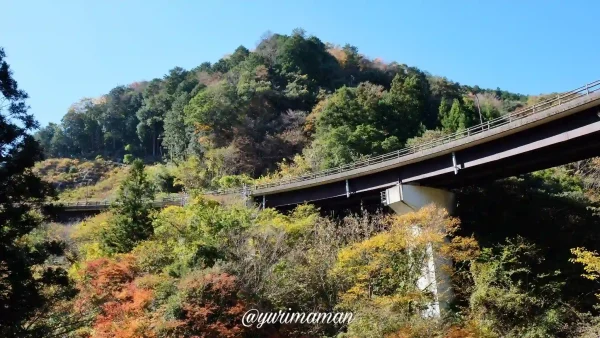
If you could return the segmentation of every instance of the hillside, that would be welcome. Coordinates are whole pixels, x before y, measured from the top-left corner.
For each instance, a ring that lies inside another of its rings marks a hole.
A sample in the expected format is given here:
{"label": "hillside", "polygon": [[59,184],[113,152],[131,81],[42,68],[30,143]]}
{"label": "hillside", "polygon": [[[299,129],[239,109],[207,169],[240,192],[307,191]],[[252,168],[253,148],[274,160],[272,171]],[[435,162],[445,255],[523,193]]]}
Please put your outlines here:
{"label": "hillside", "polygon": [[88,161],[76,159],[62,158],[52,158],[36,163],[34,169],[34,173],[44,178],[44,180],[52,184],[56,189],[60,191],[68,189],[72,189],[84,185],[94,185],[105,177],[108,173],[121,166],[120,164],[99,159],[94,161]]}
{"label": "hillside", "polygon": [[201,184],[209,188],[214,187],[212,177],[243,174],[256,178],[278,169],[278,163],[296,161],[297,171],[317,170],[340,165],[364,156],[374,156],[406,145],[407,140],[421,135],[427,130],[450,132],[479,123],[479,114],[474,100],[477,95],[484,121],[522,107],[531,98],[499,89],[495,90],[463,85],[404,64],[371,59],[359,53],[356,47],[348,45],[342,47],[326,43],[298,28],[289,35],[275,34],[264,37],[253,50],[240,46],[233,53],[213,64],[205,62],[190,71],[176,66],[162,78],[116,87],[102,97],[82,100],[72,105],[59,124],[50,124],[37,132],[36,137],[43,146],[47,157],[94,158],[98,155],[120,162],[126,153],[144,158],[149,162],[164,160],[181,161],[195,156],[202,159],[202,169],[208,179]]}
{"label": "hillside", "polygon": [[[39,176],[42,180],[51,184],[57,192],[59,201],[94,201],[113,200],[116,196],[119,187],[126,177],[129,166],[101,159],[92,160],[86,160],[63,158],[53,158],[36,163],[33,172]],[[171,165],[156,164],[145,167],[145,171],[157,189],[157,197],[164,197],[181,191],[183,183],[178,184],[179,179],[177,177],[181,171]]]}

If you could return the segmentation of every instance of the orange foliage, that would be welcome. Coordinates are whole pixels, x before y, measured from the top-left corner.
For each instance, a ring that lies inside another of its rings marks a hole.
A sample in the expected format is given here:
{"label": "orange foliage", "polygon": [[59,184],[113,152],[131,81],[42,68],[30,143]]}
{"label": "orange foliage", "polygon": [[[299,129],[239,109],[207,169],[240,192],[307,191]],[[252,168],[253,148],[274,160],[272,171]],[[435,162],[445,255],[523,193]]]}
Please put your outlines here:
{"label": "orange foliage", "polygon": [[244,327],[240,320],[247,309],[245,304],[238,296],[238,289],[235,276],[224,273],[210,273],[202,275],[194,274],[181,281],[180,288],[185,296],[182,305],[185,315],[185,319],[178,322],[178,333],[182,333],[196,337],[239,337],[244,336],[249,328]]}
{"label": "orange foliage", "polygon": [[476,338],[480,336],[476,333],[472,331],[465,328],[455,327],[451,327],[448,331],[444,337],[445,338]]}
{"label": "orange foliage", "polygon": [[152,300],[153,294],[151,290],[140,288],[134,283],[138,272],[134,265],[135,259],[131,254],[114,259],[101,258],[88,263],[82,273],[85,277],[82,281],[81,292],[76,306],[80,309],[96,306],[100,309],[93,326],[93,337],[118,337],[122,338],[137,337],[150,337],[154,336],[151,330],[150,319],[146,313],[146,309]]}
{"label": "orange foliage", "polygon": [[129,87],[130,88],[138,92],[142,92],[147,85],[148,84],[146,81],[138,82],[137,81],[130,84]]}
{"label": "orange foliage", "polygon": [[375,58],[372,62],[372,67],[380,70],[384,71],[386,70],[388,65],[380,58]]}
{"label": "orange foliage", "polygon": [[195,123],[194,128],[195,126],[195,132],[198,133],[203,132],[207,132],[212,130],[212,127],[208,125],[205,124]]}

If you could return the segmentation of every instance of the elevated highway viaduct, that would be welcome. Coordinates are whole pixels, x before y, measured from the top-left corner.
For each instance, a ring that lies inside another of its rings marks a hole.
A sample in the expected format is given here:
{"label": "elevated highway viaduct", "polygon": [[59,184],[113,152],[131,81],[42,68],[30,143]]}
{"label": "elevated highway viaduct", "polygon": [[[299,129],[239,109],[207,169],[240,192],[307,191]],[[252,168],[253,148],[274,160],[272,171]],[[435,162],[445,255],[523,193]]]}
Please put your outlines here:
{"label": "elevated highway viaduct", "polygon": [[[336,210],[364,205],[390,205],[395,211],[394,203],[409,205],[419,202],[436,202],[421,194],[433,194],[439,198],[448,190],[466,185],[522,174],[600,155],[600,80],[518,112],[506,115],[420,146],[401,150],[325,171],[271,184],[252,187],[246,193],[257,203],[268,208],[288,209],[303,203],[312,203],[326,209]],[[451,203],[451,197],[443,198],[444,204]],[[447,204],[447,208],[451,210],[453,205]]]}
{"label": "elevated highway viaduct", "polygon": [[[452,214],[455,206],[455,199],[451,189],[480,182],[493,180],[530,172],[600,155],[600,80],[515,113],[509,114],[428,143],[360,161],[326,171],[265,185],[244,189],[243,194],[266,208],[289,209],[303,203],[315,204],[325,211],[340,211],[359,207],[376,208],[387,206],[399,215],[417,210],[431,202],[445,208]],[[428,257],[421,277],[418,282],[420,289],[428,288],[435,296],[426,313],[438,317],[452,295],[448,278],[440,267],[449,263],[436,256],[428,246]]]}

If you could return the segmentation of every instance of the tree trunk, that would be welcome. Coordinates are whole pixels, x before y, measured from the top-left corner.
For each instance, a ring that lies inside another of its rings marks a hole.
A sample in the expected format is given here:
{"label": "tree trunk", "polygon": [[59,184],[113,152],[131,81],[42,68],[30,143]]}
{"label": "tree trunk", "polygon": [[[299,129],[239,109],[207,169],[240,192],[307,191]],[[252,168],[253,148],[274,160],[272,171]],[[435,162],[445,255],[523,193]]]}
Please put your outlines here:
{"label": "tree trunk", "polygon": [[152,147],[152,154],[153,158],[155,158],[156,152],[156,127],[153,128]]}

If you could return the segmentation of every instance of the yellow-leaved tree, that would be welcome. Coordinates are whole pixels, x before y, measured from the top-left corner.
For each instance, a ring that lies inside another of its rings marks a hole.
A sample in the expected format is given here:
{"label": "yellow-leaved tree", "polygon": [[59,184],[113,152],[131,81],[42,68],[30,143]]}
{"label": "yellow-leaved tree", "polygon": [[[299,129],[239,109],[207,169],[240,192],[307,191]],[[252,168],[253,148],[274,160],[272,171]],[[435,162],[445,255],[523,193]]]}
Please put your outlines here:
{"label": "yellow-leaved tree", "polygon": [[434,295],[427,288],[419,287],[418,282],[429,257],[428,248],[439,255],[449,250],[441,250],[447,243],[446,238],[456,231],[460,221],[449,216],[446,210],[431,206],[427,206],[416,212],[403,215],[396,215],[388,217],[389,229],[365,240],[346,247],[339,251],[337,261],[332,273],[340,283],[339,308],[354,312],[354,320],[348,328],[348,336],[367,336],[380,337],[406,327],[414,326],[411,322],[420,318],[421,314],[434,299]]}
{"label": "yellow-leaved tree", "polygon": [[[597,252],[593,251],[586,250],[585,248],[580,247],[571,249],[572,253],[575,257],[569,260],[574,263],[579,263],[583,265],[585,273],[581,275],[585,278],[592,280],[597,280],[600,276],[600,256]],[[600,299],[600,292],[595,295]]]}

